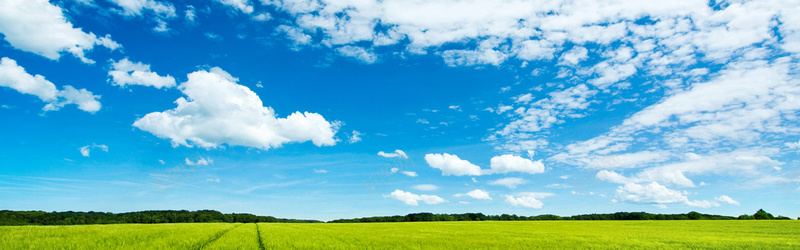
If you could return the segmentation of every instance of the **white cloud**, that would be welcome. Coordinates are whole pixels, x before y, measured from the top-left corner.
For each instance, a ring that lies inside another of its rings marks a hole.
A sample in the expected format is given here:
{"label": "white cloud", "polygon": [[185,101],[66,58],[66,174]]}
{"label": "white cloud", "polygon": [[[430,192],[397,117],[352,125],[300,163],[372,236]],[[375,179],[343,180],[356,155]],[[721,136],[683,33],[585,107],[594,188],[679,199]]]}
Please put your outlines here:
{"label": "white cloud", "polygon": [[349,143],[355,143],[360,141],[363,139],[359,136],[363,135],[363,134],[353,129],[352,134],[349,138]]}
{"label": "white cloud", "polygon": [[606,170],[600,170],[596,175],[597,178],[601,180],[606,180],[615,183],[622,184],[634,182],[634,181],[615,172]]}
{"label": "white cloud", "polygon": [[531,93],[527,93],[527,94],[520,95],[514,98],[514,101],[517,103],[528,103],[533,100],[533,96]]}
{"label": "white cloud", "polygon": [[313,169],[314,173],[323,174],[328,173],[328,171],[323,169]]}
{"label": "white cloud", "polygon": [[[549,129],[555,125],[562,123],[569,118],[578,118],[584,116],[581,112],[587,109],[592,102],[590,98],[597,94],[598,90],[593,90],[583,83],[563,90],[548,93],[548,97],[529,104],[529,107],[517,109],[514,113],[514,119],[493,135],[493,138],[499,137],[504,138],[503,147],[509,150],[518,151],[533,150],[548,144],[541,131]],[[525,102],[529,97],[520,97]]]}
{"label": "white cloud", "polygon": [[395,153],[386,153],[382,151],[379,151],[377,155],[388,158],[399,158],[408,159],[408,158],[407,154],[404,151],[397,149],[393,152]]}
{"label": "white cloud", "polygon": [[185,164],[189,166],[206,166],[210,164],[213,164],[213,160],[204,158],[205,157],[197,157],[199,158],[195,161],[190,160],[189,158],[185,158]]}
{"label": "white cloud", "polygon": [[544,186],[547,188],[562,189],[571,188],[572,186],[567,184],[559,183],[553,183],[555,184],[551,184]]}
{"label": "white cloud", "polygon": [[408,192],[403,191],[398,189],[393,192],[387,196],[395,199],[401,201],[407,205],[414,206],[418,206],[420,201],[424,203],[429,205],[442,203],[447,201],[435,195],[419,195]]}
{"label": "white cloud", "polygon": [[505,195],[505,202],[513,206],[520,206],[528,208],[539,209],[543,207],[544,203],[538,199],[549,197],[555,195],[551,193],[536,193],[528,192],[526,193],[518,193],[514,195]]}
{"label": "white cloud", "polygon": [[460,159],[458,156],[445,153],[443,154],[426,154],[425,159],[429,166],[433,168],[440,169],[445,176],[450,175],[460,176],[465,175],[481,175],[482,172],[480,167],[471,163],[468,161]]}
{"label": "white cloud", "polygon": [[488,192],[479,189],[475,189],[475,190],[468,192],[464,194],[459,194],[453,195],[456,197],[468,196],[475,199],[484,200],[492,200]]}
{"label": "white cloud", "polygon": [[268,21],[272,19],[272,17],[269,13],[265,12],[263,13],[262,13],[252,16],[252,19],[256,21],[263,22],[264,22]]}
{"label": "white cloud", "polygon": [[58,90],[54,84],[40,75],[31,75],[26,72],[24,68],[18,65],[15,60],[5,57],[0,60],[0,86],[4,87],[8,87],[24,94],[34,95],[47,104],[43,108],[44,111],[51,111],[58,110],[62,107],[69,104],[77,104],[78,108],[86,112],[95,113],[101,109],[101,105],[98,100],[100,97],[85,89],[76,89],[70,85],[65,85],[62,90]]}
{"label": "white cloud", "polygon": [[207,178],[206,180],[207,182],[211,182],[220,183],[221,182],[219,178]]}
{"label": "white cloud", "polygon": [[127,85],[136,85],[149,86],[157,88],[171,88],[175,86],[176,82],[174,78],[170,75],[164,76],[160,76],[156,73],[150,71],[150,65],[144,64],[140,62],[133,62],[125,58],[117,62],[111,61],[111,69],[108,73],[114,85],[124,87]]}
{"label": "white cloud", "polygon": [[482,41],[476,50],[448,50],[443,52],[442,56],[446,64],[453,67],[458,66],[468,66],[485,64],[489,64],[497,66],[504,62],[508,56],[504,53],[495,49],[500,45],[501,41],[498,39],[487,39],[489,40]]}
{"label": "white cloud", "polygon": [[576,47],[568,51],[561,55],[561,56],[560,60],[562,64],[575,65],[588,58],[588,51],[586,48],[580,47]]}
{"label": "white cloud", "polygon": [[665,152],[649,151],[643,151],[639,152],[604,156],[602,156],[595,158],[588,163],[588,167],[609,169],[612,168],[633,168],[642,167],[643,164],[663,162],[669,159],[669,153]]}
{"label": "white cloud", "polygon": [[91,149],[96,148],[97,148],[105,152],[108,152],[108,148],[106,145],[102,144],[94,144],[90,145],[87,145],[79,148],[79,150],[82,156],[86,157],[90,157],[90,153]]}
{"label": "white cloud", "polygon": [[64,15],[62,9],[50,3],[46,0],[5,0],[0,3],[0,33],[4,34],[4,39],[15,48],[21,50],[37,54],[55,61],[60,58],[62,52],[67,52],[78,58],[85,63],[94,63],[94,61],[85,57],[85,53],[92,50],[96,44],[114,50],[121,47],[108,36],[98,37],[92,33],[85,33],[79,28],[74,28]]}
{"label": "white cloud", "polygon": [[[514,107],[505,105],[501,105],[496,109],[496,113],[499,114],[505,113],[505,112],[514,109],[512,108]],[[490,109],[491,111],[491,108]]]}
{"label": "white cloud", "polygon": [[186,5],[187,9],[185,12],[185,19],[187,23],[192,24],[196,22],[196,16],[197,18],[195,7],[191,5]]}
{"label": "white cloud", "polygon": [[423,191],[434,191],[439,189],[439,187],[435,185],[429,184],[421,184],[410,187],[413,189]]}
{"label": "white cloud", "polygon": [[[156,23],[156,26],[152,29],[157,32],[166,32],[170,30],[167,26],[165,19],[172,19],[177,17],[176,10],[172,3],[153,0],[108,0],[122,9],[117,9],[114,11],[126,17],[148,16],[152,16],[152,21]],[[187,11],[186,19],[189,20],[190,16]],[[194,16],[192,14],[190,23],[194,21]],[[194,6],[190,10],[194,11]]]}
{"label": "white cloud", "polygon": [[629,201],[637,203],[679,203],[687,201],[687,198],[679,191],[669,189],[666,187],[655,182],[651,182],[651,183],[644,185],[633,183],[628,183],[618,188],[616,192],[616,199],[623,201]]}
{"label": "white cloud", "polygon": [[800,141],[796,142],[786,142],[784,145],[789,148],[792,149],[800,149]]}
{"label": "white cloud", "polygon": [[740,204],[739,202],[726,195],[721,195],[723,196],[715,197],[715,200],[728,204],[739,206]]}
{"label": "white cloud", "polygon": [[350,57],[367,64],[371,64],[376,62],[378,58],[376,54],[361,47],[351,46],[344,46],[336,49],[339,54],[346,57]]}
{"label": "white cloud", "polygon": [[239,11],[240,11],[246,14],[249,14],[253,12],[253,7],[250,3],[249,0],[216,0],[218,3],[232,7]]}
{"label": "white cloud", "polygon": [[685,204],[690,206],[704,208],[718,207],[720,206],[718,203],[704,200],[700,200],[698,201],[686,201]]}
{"label": "white cloud", "polygon": [[535,162],[529,159],[526,159],[518,156],[512,155],[503,155],[494,157],[490,159],[491,169],[484,172],[492,174],[496,173],[500,173],[519,172],[531,174],[544,173],[545,168],[541,160]]}
{"label": "white cloud", "polygon": [[682,203],[691,206],[705,208],[716,207],[720,205],[714,202],[699,200],[690,200],[680,191],[670,189],[656,182],[652,182],[648,184],[627,183],[623,186],[618,187],[615,196],[616,200],[637,203],[662,204],[669,204]]}
{"label": "white cloud", "polygon": [[176,16],[174,7],[171,3],[152,0],[108,0],[122,8],[121,14],[128,16],[142,16],[145,11],[150,11],[156,15],[163,18],[170,18]]}
{"label": "white cloud", "polygon": [[[284,34],[287,38],[293,42],[295,46],[306,45],[311,43],[312,39],[311,35],[305,34],[303,30],[295,27],[285,25],[281,25],[276,28],[276,33],[280,34]],[[297,49],[299,48],[294,48]]]}
{"label": "white cloud", "polygon": [[553,59],[557,49],[556,45],[546,40],[526,40],[517,44],[517,58],[524,60],[530,60]]}
{"label": "white cloud", "polygon": [[489,182],[490,185],[500,185],[505,186],[510,189],[516,189],[517,186],[520,185],[528,183],[528,181],[521,178],[513,177],[506,177],[508,178],[503,178],[499,179]]}
{"label": "white cloud", "polygon": [[207,32],[203,34],[205,35],[204,36],[211,40],[220,42],[221,41],[224,39],[219,35],[211,32]]}
{"label": "white cloud", "polygon": [[415,172],[411,171],[401,171],[401,173],[407,176],[412,177],[416,177],[419,175]]}
{"label": "white cloud", "polygon": [[296,112],[285,118],[277,118],[272,108],[263,106],[261,99],[247,87],[237,84],[238,80],[219,68],[213,68],[209,71],[200,70],[189,74],[188,81],[181,84],[178,88],[187,98],[182,97],[176,100],[177,107],[163,112],[152,112],[135,121],[133,126],[162,138],[169,138],[175,147],[180,145],[189,146],[195,145],[205,148],[213,148],[223,144],[268,149],[281,146],[286,143],[312,141],[315,146],[330,146],[336,143],[335,135],[339,126],[337,122],[330,123],[317,113],[303,112]]}

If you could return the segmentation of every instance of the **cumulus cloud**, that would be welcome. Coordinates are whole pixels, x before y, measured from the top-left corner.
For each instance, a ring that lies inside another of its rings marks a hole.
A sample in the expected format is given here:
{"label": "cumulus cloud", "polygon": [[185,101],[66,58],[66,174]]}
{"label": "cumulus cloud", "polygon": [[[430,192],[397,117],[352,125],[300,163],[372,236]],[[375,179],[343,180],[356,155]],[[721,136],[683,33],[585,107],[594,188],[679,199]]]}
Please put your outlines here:
{"label": "cumulus cloud", "polygon": [[171,75],[164,76],[160,76],[156,73],[150,71],[150,65],[144,64],[140,62],[133,62],[125,58],[117,62],[111,61],[111,70],[107,73],[111,78],[112,84],[124,87],[128,85],[136,85],[149,86],[157,88],[170,88],[176,85],[175,79]]}
{"label": "cumulus cloud", "polygon": [[627,183],[623,186],[618,187],[615,196],[616,200],[627,202],[653,204],[667,204],[682,203],[687,205],[696,207],[707,208],[719,206],[719,203],[701,200],[690,200],[680,191],[670,189],[656,182],[652,182],[648,184]]}
{"label": "cumulus cloud", "polygon": [[[156,25],[153,30],[157,32],[166,32],[170,30],[167,26],[167,22],[165,20],[177,17],[176,10],[172,4],[173,3],[153,0],[108,0],[118,6],[119,8],[114,11],[126,17],[132,17],[151,16]],[[186,17],[188,21],[190,17],[187,11]],[[194,15],[192,15],[192,22],[194,19]],[[190,10],[194,10],[193,6]]]}
{"label": "cumulus cloud", "polygon": [[98,37],[92,33],[83,32],[80,28],[73,27],[72,23],[68,22],[61,8],[50,3],[46,0],[9,0],[0,2],[0,33],[4,34],[4,39],[12,46],[17,49],[37,54],[52,60],[60,59],[62,51],[71,54],[85,63],[94,63],[94,61],[85,57],[85,53],[93,49],[97,45],[113,50],[120,48],[119,44],[112,40],[110,36]]}
{"label": "cumulus cloud", "polygon": [[279,25],[276,29],[276,33],[285,35],[287,38],[293,42],[296,50],[299,49],[297,46],[306,45],[311,43],[312,39],[311,35],[305,34],[303,30],[298,28],[286,25]]}
{"label": "cumulus cloud", "polygon": [[355,130],[353,130],[351,135],[348,140],[349,143],[355,143],[360,141],[363,139],[359,136],[363,135],[362,133]]}
{"label": "cumulus cloud", "polygon": [[489,182],[490,185],[498,185],[505,186],[510,189],[516,189],[517,186],[520,185],[528,183],[528,181],[521,178],[513,177],[509,177],[507,178],[503,178],[499,179]]}
{"label": "cumulus cloud", "polygon": [[344,46],[336,49],[339,54],[346,57],[350,57],[367,64],[371,64],[376,62],[378,58],[376,54],[361,47],[351,46]]}
{"label": "cumulus cloud", "polygon": [[800,141],[796,142],[786,142],[784,145],[789,148],[792,149],[800,149]]}
{"label": "cumulus cloud", "polygon": [[253,12],[253,6],[251,5],[249,0],[217,0],[215,1],[219,3],[233,8],[246,14],[249,14]]}
{"label": "cumulus cloud", "polygon": [[188,80],[177,87],[187,98],[182,97],[176,100],[177,107],[166,111],[150,113],[134,122],[133,126],[162,138],[170,139],[174,146],[199,146],[205,148],[213,148],[223,144],[268,149],[281,146],[286,143],[312,141],[315,146],[330,146],[336,143],[335,135],[340,124],[336,122],[330,122],[317,113],[303,112],[295,112],[284,118],[278,118],[272,108],[263,106],[261,99],[247,87],[237,84],[237,79],[221,69],[215,67],[208,71],[202,70],[188,74]]}
{"label": "cumulus cloud", "polygon": [[478,166],[473,164],[468,161],[460,159],[458,156],[446,153],[442,154],[426,154],[425,159],[429,166],[433,168],[440,169],[445,176],[450,175],[460,176],[467,175],[481,175],[482,173],[481,168]]}
{"label": "cumulus cloud", "polygon": [[[582,83],[562,90],[549,93],[548,97],[534,102],[527,101],[528,97],[518,97],[517,100],[522,100],[523,103],[529,103],[527,107],[517,109],[512,116],[513,120],[493,135],[488,138],[494,142],[500,138],[504,138],[503,148],[514,151],[521,151],[534,150],[549,144],[541,132],[551,128],[555,125],[562,123],[567,119],[580,117],[584,116],[583,111],[588,109],[592,102],[591,98],[599,92]],[[504,110],[502,105],[497,111],[500,113],[513,108],[509,106]]]}
{"label": "cumulus cloud", "polygon": [[407,154],[404,151],[397,149],[393,152],[395,153],[386,153],[382,151],[379,151],[378,154],[380,156],[388,158],[399,158],[408,159],[408,158]]}
{"label": "cumulus cloud", "polygon": [[423,191],[434,191],[439,189],[439,187],[435,185],[431,184],[420,184],[418,185],[412,186],[412,189]]}
{"label": "cumulus cloud", "polygon": [[393,198],[411,206],[418,206],[420,201],[426,204],[432,205],[442,203],[447,201],[438,196],[434,195],[419,195],[408,192],[403,191],[398,189],[393,192],[387,196]]}
{"label": "cumulus cloud", "polygon": [[80,109],[87,112],[94,113],[101,109],[101,103],[97,100],[101,97],[85,89],[77,89],[69,85],[65,85],[62,90],[58,90],[55,84],[47,80],[41,75],[31,75],[26,72],[24,68],[18,65],[15,60],[5,57],[0,60],[0,86],[13,89],[23,94],[34,95],[47,104],[43,108],[44,111],[53,111],[58,110],[68,104],[75,104]]}
{"label": "cumulus cloud", "polygon": [[639,152],[604,156],[600,156],[592,160],[588,164],[589,167],[609,169],[612,168],[633,168],[640,167],[644,164],[662,162],[669,159],[669,153],[665,152],[647,151],[643,151]]}
{"label": "cumulus cloud", "polygon": [[538,209],[542,208],[544,204],[538,199],[546,198],[555,195],[551,193],[543,193],[525,192],[523,193],[519,193],[512,195],[505,195],[505,202],[515,207],[519,206],[529,208]]}
{"label": "cumulus cloud", "polygon": [[726,195],[721,195],[723,196],[715,197],[715,200],[728,204],[739,206],[740,204],[739,202]]}
{"label": "cumulus cloud", "polygon": [[708,155],[701,157],[695,153],[693,157],[689,157],[683,161],[662,164],[644,169],[633,175],[626,177],[612,171],[602,170],[598,172],[597,177],[599,179],[622,184],[636,182],[657,182],[665,184],[686,187],[696,187],[695,183],[686,175],[711,173],[728,175],[740,173],[758,174],[757,169],[762,168],[780,166],[782,163],[764,155],[763,152],[744,150],[738,150],[733,152]]}
{"label": "cumulus cloud", "polygon": [[185,18],[186,22],[190,24],[194,24],[196,21],[197,14],[196,13],[195,7],[192,5],[188,5],[186,6],[187,10],[185,12]]}
{"label": "cumulus cloud", "polygon": [[489,64],[497,66],[504,62],[508,56],[504,53],[495,49],[500,45],[501,41],[498,39],[487,39],[489,40],[482,41],[476,50],[448,50],[443,52],[442,56],[446,64],[450,66],[467,66]]}
{"label": "cumulus cloud", "polygon": [[403,171],[399,172],[407,176],[412,177],[416,177],[419,175],[415,172],[411,171]]}
{"label": "cumulus cloud", "polygon": [[198,157],[198,159],[194,160],[194,161],[186,157],[184,161],[186,165],[191,166],[206,166],[210,164],[213,164],[213,160],[202,157]]}
{"label": "cumulus cloud", "polygon": [[517,156],[508,154],[506,155],[496,156],[490,159],[491,168],[485,172],[490,173],[500,173],[519,172],[532,174],[543,173],[545,168],[541,160],[534,161]]}
{"label": "cumulus cloud", "polygon": [[262,13],[252,16],[252,19],[256,21],[263,22],[264,22],[268,21],[272,19],[272,17],[269,13],[265,12],[263,13]]}
{"label": "cumulus cloud", "polygon": [[139,16],[143,15],[145,11],[150,11],[159,16],[168,18],[171,17],[175,17],[175,9],[170,2],[166,2],[151,0],[108,0],[121,8],[120,13],[127,16]]}
{"label": "cumulus cloud", "polygon": [[575,65],[584,60],[588,58],[588,51],[586,48],[580,47],[576,47],[567,52],[562,55],[560,60],[562,64]]}
{"label": "cumulus cloud", "polygon": [[492,199],[487,191],[476,189],[469,192],[462,194],[455,194],[454,197],[460,197],[467,196],[475,199],[484,200],[492,200]]}
{"label": "cumulus cloud", "polygon": [[90,153],[92,149],[96,148],[101,150],[105,152],[108,152],[108,148],[106,145],[102,144],[94,144],[94,143],[91,145],[87,145],[79,148],[79,150],[82,156],[86,157],[90,157]]}

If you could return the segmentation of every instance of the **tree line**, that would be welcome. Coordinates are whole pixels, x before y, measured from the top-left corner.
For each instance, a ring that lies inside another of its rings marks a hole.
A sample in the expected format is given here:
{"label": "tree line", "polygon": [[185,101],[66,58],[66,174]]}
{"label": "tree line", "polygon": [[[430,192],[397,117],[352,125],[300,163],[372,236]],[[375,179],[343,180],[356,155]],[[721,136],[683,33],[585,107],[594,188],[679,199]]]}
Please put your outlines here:
{"label": "tree line", "polygon": [[137,223],[149,224],[158,223],[207,223],[212,222],[245,223],[270,222],[275,223],[313,223],[322,221],[312,220],[282,219],[269,216],[260,216],[244,213],[236,213],[224,214],[220,212],[212,210],[200,210],[196,211],[178,210],[163,210],[132,212],[125,213],[89,212],[75,212],[71,211],[63,212],[25,211],[20,211],[0,210],[0,225],[71,225],[94,224],[114,224]]}
{"label": "tree line", "polygon": [[770,219],[789,219],[791,218],[781,216],[775,217],[761,209],[752,215],[742,215],[738,217],[706,214],[702,214],[694,211],[684,214],[654,214],[643,212],[620,212],[609,214],[587,214],[564,217],[549,214],[532,216],[522,216],[505,214],[499,215],[485,215],[481,213],[447,214],[419,213],[414,213],[403,216],[383,216],[347,219],[342,219],[330,221],[330,223],[358,223],[381,222],[408,222],[431,221],[532,221],[555,220],[731,220]]}
{"label": "tree line", "polygon": [[[270,216],[260,216],[244,213],[235,213],[225,214],[212,210],[189,211],[185,210],[161,210],[119,213],[95,212],[75,212],[71,211],[63,212],[23,211],[0,210],[0,225],[72,225],[95,224],[115,224],[138,223],[144,224],[163,223],[206,223],[215,222],[238,223],[256,223],[260,222],[273,223],[320,223],[323,221],[311,220],[283,219]],[[448,214],[414,213],[403,216],[383,216],[333,220],[328,223],[358,223],[381,222],[411,222],[434,221],[532,221],[555,220],[714,220],[791,219],[783,216],[774,216],[761,209],[752,215],[742,215],[737,217],[706,214],[702,214],[694,211],[684,214],[654,214],[643,212],[621,212],[609,214],[587,214],[564,217],[549,214],[532,216],[522,216],[505,214],[499,215],[485,215],[481,213]]]}

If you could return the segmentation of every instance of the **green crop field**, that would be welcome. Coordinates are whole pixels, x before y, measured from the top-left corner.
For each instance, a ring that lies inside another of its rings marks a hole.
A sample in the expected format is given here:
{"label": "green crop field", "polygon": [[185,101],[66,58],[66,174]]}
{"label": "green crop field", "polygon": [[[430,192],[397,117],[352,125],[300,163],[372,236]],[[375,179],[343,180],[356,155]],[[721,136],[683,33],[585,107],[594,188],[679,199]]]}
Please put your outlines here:
{"label": "green crop field", "polygon": [[800,222],[796,221],[536,221],[448,222],[307,224],[279,223],[241,224],[231,223],[155,224],[84,225],[72,226],[0,226],[0,245],[4,249],[278,249],[384,249],[390,248],[411,249],[551,249],[555,248],[650,249],[800,249]]}

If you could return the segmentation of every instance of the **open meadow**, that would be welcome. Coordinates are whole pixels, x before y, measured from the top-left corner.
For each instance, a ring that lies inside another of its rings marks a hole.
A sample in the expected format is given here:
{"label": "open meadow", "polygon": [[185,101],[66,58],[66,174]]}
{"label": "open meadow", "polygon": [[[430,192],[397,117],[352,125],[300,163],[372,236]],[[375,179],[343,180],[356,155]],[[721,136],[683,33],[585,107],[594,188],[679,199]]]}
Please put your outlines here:
{"label": "open meadow", "polygon": [[664,249],[800,249],[800,223],[793,221],[704,221],[506,221],[450,222],[370,223],[316,223],[312,224],[290,223],[211,223],[155,224],[82,225],[70,226],[0,226],[0,244],[5,249],[309,249],[384,249],[389,248],[412,249],[548,249],[559,248]]}

